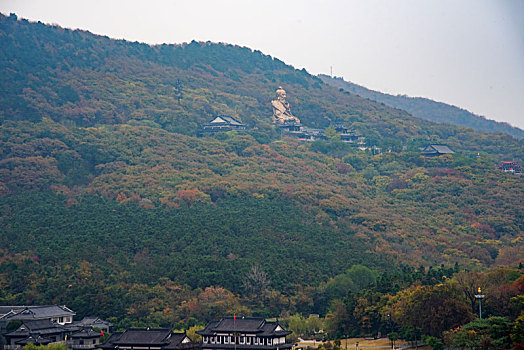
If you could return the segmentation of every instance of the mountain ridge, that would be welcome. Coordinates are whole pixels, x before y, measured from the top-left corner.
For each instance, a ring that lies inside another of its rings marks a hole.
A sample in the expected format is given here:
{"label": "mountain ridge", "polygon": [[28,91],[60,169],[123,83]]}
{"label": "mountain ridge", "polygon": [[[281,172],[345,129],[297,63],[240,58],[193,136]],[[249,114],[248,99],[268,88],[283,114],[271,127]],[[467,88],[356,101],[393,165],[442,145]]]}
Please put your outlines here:
{"label": "mountain ridge", "polygon": [[501,122],[489,119],[475,114],[457,106],[447,104],[443,102],[439,102],[428,98],[418,97],[412,97],[405,95],[394,95],[372,90],[360,85],[347,81],[340,77],[331,77],[321,73],[318,77],[328,84],[337,87],[371,100],[384,103],[394,108],[405,110],[414,116],[423,119],[439,123],[448,123],[459,126],[466,127],[471,127],[479,131],[488,132],[501,132],[506,133],[518,139],[524,139],[524,131],[520,128],[513,126],[506,122]]}

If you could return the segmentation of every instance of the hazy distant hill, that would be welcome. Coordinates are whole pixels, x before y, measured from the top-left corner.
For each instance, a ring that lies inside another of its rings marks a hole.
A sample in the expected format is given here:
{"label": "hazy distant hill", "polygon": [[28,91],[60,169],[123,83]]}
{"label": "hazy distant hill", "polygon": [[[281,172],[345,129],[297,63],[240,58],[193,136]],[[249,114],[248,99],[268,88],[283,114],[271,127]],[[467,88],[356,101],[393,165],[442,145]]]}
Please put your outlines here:
{"label": "hazy distant hill", "polygon": [[[358,263],[380,271],[391,271],[402,264],[486,266],[513,264],[523,258],[524,209],[520,203],[524,187],[522,178],[501,173],[494,166],[502,159],[524,160],[524,143],[505,134],[480,133],[472,129],[424,121],[409,114],[324,84],[320,79],[249,48],[203,42],[150,46],[22,20],[0,15],[0,295],[0,304],[61,303],[72,307],[79,315],[94,314],[166,325],[164,318],[205,321],[212,316],[198,309],[205,300],[219,300],[221,313],[244,313],[249,295],[242,283],[251,267],[257,265],[268,274],[268,302],[255,311],[262,315],[289,310],[307,314],[329,305],[323,289],[327,281]],[[351,147],[337,139],[307,143],[283,138],[271,122],[271,101],[279,85],[286,89],[294,113],[308,126],[325,127],[337,119],[365,136],[369,145],[393,151],[378,155]],[[251,128],[248,133],[224,133],[212,138],[196,138],[198,126],[221,113],[239,118]],[[418,148],[429,143],[447,143],[457,154],[433,159],[421,158]],[[179,103],[176,93],[176,81],[181,80],[183,96]],[[235,298],[237,305],[224,302]]]}
{"label": "hazy distant hill", "polygon": [[404,110],[419,118],[439,123],[448,123],[465,127],[471,127],[479,131],[490,132],[500,132],[509,134],[518,139],[524,139],[524,130],[505,123],[487,119],[485,117],[479,116],[458,107],[420,97],[410,97],[403,95],[392,95],[374,91],[348,81],[344,81],[343,78],[334,77],[332,78],[326,75],[318,75],[325,83],[345,90],[371,100],[381,102],[392,107]]}

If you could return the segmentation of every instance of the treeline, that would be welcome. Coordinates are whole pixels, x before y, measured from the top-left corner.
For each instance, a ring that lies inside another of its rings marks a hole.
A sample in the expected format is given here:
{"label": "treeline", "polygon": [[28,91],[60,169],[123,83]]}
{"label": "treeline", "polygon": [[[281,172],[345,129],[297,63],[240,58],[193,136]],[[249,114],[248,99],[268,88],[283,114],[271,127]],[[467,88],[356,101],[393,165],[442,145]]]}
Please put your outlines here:
{"label": "treeline", "polygon": [[[388,336],[391,340],[402,339],[414,342],[423,340],[437,350],[444,344],[450,347],[482,347],[502,349],[523,345],[522,332],[524,324],[524,277],[522,263],[519,269],[497,268],[481,271],[464,270],[459,265],[419,268],[403,265],[387,270],[373,270],[361,265],[354,265],[346,271],[316,286],[304,286],[296,284],[278,291],[271,287],[270,273],[266,274],[260,266],[252,266],[243,277],[243,287],[238,294],[219,286],[192,289],[166,278],[148,283],[112,283],[110,279],[100,279],[100,269],[84,262],[76,269],[62,272],[61,276],[37,278],[32,274],[31,288],[47,279],[57,288],[62,283],[70,283],[60,295],[54,294],[59,290],[49,291],[55,296],[54,302],[66,304],[73,307],[80,317],[94,311],[114,323],[114,331],[132,327],[168,327],[180,329],[199,329],[208,321],[229,314],[273,317],[277,315],[285,327],[293,332],[291,338],[303,337],[322,341],[353,337],[367,337]],[[477,287],[481,287],[485,297],[482,301],[482,320],[478,319]],[[38,291],[34,289],[28,295],[38,298]],[[50,282],[43,290],[53,288]],[[67,281],[59,279],[67,274]]]}
{"label": "treeline", "polygon": [[[463,271],[456,265],[452,269],[444,266],[428,269],[407,267],[391,272],[385,272],[378,278],[357,292],[347,289],[344,297],[331,300],[329,310],[325,317],[294,315],[285,320],[294,337],[304,337],[321,339],[338,339],[350,337],[374,337],[387,335],[391,340],[403,339],[411,342],[424,341],[434,349],[440,349],[445,345],[454,348],[484,348],[497,349],[520,348],[524,342],[522,336],[524,329],[524,278],[522,266],[520,270],[499,268],[481,272],[477,271]],[[479,319],[479,305],[475,295],[479,294],[478,287],[482,287],[482,319]],[[334,348],[340,348],[340,342],[334,341]]]}

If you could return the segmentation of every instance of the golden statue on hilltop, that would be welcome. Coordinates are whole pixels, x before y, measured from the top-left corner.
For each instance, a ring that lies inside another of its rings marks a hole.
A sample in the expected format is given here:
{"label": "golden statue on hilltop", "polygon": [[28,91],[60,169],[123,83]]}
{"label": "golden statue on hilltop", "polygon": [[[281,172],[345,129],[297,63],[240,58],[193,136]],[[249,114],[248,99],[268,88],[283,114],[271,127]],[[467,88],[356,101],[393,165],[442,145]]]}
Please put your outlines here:
{"label": "golden statue on hilltop", "polygon": [[276,92],[276,99],[271,101],[273,108],[273,122],[277,124],[283,124],[287,122],[293,121],[300,124],[300,120],[296,117],[292,115],[290,108],[290,104],[286,100],[286,92],[280,85]]}

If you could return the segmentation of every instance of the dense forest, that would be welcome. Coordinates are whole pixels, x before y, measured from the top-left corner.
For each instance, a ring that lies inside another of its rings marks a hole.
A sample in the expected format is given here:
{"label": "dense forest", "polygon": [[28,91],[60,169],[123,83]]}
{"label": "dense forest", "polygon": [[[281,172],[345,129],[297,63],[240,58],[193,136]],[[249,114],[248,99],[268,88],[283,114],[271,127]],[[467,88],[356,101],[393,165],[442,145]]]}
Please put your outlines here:
{"label": "dense forest", "polygon": [[[506,134],[484,134],[471,129],[424,121],[401,111],[326,85],[320,79],[252,49],[222,44],[192,42],[187,44],[149,46],[21,20],[13,15],[0,18],[0,304],[66,304],[82,316],[93,313],[113,321],[118,329],[132,325],[193,326],[227,313],[286,317],[318,313],[327,318],[331,337],[348,329],[355,334],[372,334],[414,324],[408,316],[397,314],[384,321],[390,305],[403,305],[414,295],[445,297],[450,309],[464,316],[452,324],[422,330],[425,335],[442,338],[445,330],[472,321],[473,310],[457,279],[470,271],[507,306],[494,307],[486,315],[506,318],[511,325],[520,314],[518,299],[511,308],[506,304],[523,293],[520,263],[524,261],[523,178],[496,170],[499,160],[524,160],[524,143]],[[278,85],[285,87],[294,112],[306,126],[325,127],[339,120],[364,137],[370,149],[363,151],[343,142],[334,133],[326,140],[306,142],[283,137],[271,123],[271,100]],[[197,139],[197,128],[218,114],[229,114],[249,125],[245,133],[230,132]],[[457,153],[435,158],[422,158],[419,148],[430,143],[446,143]],[[354,308],[365,299],[370,307]],[[386,151],[375,155],[374,146]]]}
{"label": "dense forest", "polygon": [[340,88],[365,98],[382,103],[394,108],[402,109],[419,118],[439,123],[447,123],[459,126],[475,128],[475,130],[487,132],[497,132],[506,133],[518,139],[524,139],[524,130],[514,127],[507,123],[499,122],[476,115],[464,109],[443,103],[420,97],[411,97],[403,95],[392,95],[370,90],[357,84],[344,80],[338,77],[332,77],[325,75],[319,75],[319,78],[324,82],[332,86]]}

